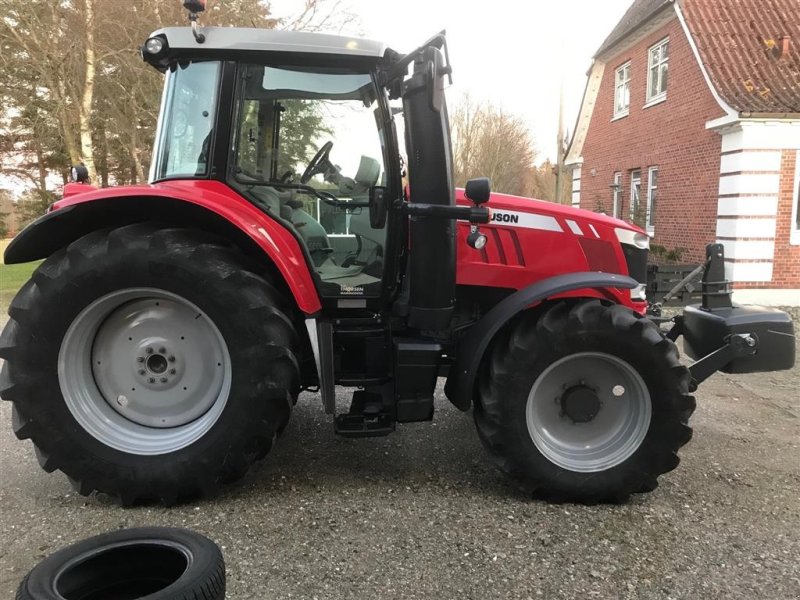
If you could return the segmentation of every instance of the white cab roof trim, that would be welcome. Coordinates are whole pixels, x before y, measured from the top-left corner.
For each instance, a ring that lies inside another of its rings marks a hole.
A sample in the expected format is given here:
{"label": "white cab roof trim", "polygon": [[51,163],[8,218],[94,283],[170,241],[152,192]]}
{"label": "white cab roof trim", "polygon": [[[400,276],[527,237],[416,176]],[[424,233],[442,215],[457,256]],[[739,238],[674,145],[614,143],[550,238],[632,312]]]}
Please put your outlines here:
{"label": "white cab roof trim", "polygon": [[151,36],[164,35],[170,48],[177,49],[237,50],[244,51],[316,53],[371,57],[382,57],[387,48],[383,43],[362,38],[304,32],[248,28],[220,27],[199,27],[198,31],[206,36],[205,42],[201,44],[196,41],[190,27],[167,27],[155,31]]}

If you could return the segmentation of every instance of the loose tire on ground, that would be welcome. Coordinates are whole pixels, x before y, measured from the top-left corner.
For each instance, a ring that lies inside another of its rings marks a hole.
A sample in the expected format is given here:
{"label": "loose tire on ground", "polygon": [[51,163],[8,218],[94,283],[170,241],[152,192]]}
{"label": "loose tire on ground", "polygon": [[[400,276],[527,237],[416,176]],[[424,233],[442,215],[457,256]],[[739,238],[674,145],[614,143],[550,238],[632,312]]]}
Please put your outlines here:
{"label": "loose tire on ground", "polygon": [[253,461],[266,455],[286,424],[299,389],[296,329],[282,309],[282,297],[268,281],[247,269],[244,255],[200,232],[137,224],[91,233],[51,256],[36,271],[10,304],[9,321],[0,338],[0,357],[6,360],[0,375],[0,397],[13,403],[13,428],[18,438],[32,440],[42,469],[63,471],[82,495],[96,490],[117,496],[123,504],[154,500],[172,504],[215,491],[221,484],[242,478]]}
{"label": "loose tire on ground", "polygon": [[225,566],[222,553],[216,544],[200,534],[184,529],[162,528],[139,528],[113,532],[86,539],[55,552],[34,567],[21,583],[16,594],[16,600],[222,600],[225,596]]}
{"label": "loose tire on ground", "polygon": [[[653,323],[623,306],[605,304],[598,300],[563,301],[523,313],[500,334],[489,351],[480,378],[474,416],[479,436],[498,468],[518,483],[525,491],[549,500],[589,503],[625,501],[632,493],[655,490],[658,476],[675,468],[679,461],[676,451],[692,438],[688,422],[696,403],[688,391],[690,376],[688,369],[680,364],[677,348]],[[545,398],[531,395],[533,390],[552,392]],[[573,415],[575,405],[583,406],[584,414]],[[593,389],[598,400],[590,400]],[[575,403],[566,407],[565,400]]]}

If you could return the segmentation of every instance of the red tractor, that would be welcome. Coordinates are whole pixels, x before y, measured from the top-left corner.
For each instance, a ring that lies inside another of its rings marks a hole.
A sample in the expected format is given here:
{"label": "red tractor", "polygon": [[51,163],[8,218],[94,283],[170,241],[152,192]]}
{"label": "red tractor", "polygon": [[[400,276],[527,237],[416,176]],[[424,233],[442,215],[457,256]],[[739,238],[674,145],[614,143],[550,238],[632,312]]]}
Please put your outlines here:
{"label": "red tractor", "polygon": [[[5,252],[6,264],[46,259],[13,300],[0,345],[0,395],[13,403],[13,428],[19,439],[32,439],[42,469],[63,471],[83,495],[96,490],[116,495],[123,504],[154,500],[170,504],[211,492],[243,476],[253,462],[266,455],[286,425],[300,390],[317,390],[339,436],[358,437],[388,435],[398,423],[432,420],[436,382],[445,377],[447,398],[462,411],[472,409],[479,436],[497,466],[526,489],[548,499],[586,502],[617,501],[656,488],[658,476],[678,465],[677,451],[690,439],[695,386],[715,371],[747,372],[790,368],[794,362],[793,324],[785,312],[733,305],[723,277],[722,246],[710,245],[702,305],[689,307],[666,334],[646,313],[645,278],[649,239],[637,226],[599,214],[534,200],[490,193],[488,179],[470,180],[464,193],[453,186],[451,143],[443,89],[451,71],[442,34],[405,56],[365,39],[272,30],[188,27],[159,29],[142,46],[143,59],[167,75],[148,185],[99,189],[71,183],[49,212],[18,235]],[[348,412],[336,414],[336,385],[355,388]],[[674,340],[683,333],[693,366],[682,366]]]}

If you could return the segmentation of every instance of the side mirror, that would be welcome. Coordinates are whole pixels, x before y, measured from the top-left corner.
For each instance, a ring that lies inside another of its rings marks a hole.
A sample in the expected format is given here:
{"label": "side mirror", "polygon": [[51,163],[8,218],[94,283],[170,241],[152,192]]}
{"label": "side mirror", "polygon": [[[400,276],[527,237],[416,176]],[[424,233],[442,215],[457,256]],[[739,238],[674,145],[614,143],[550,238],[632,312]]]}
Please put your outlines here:
{"label": "side mirror", "polygon": [[386,188],[378,186],[374,186],[370,188],[369,199],[369,208],[370,226],[374,229],[383,229],[386,223],[388,208],[386,196]]}
{"label": "side mirror", "polygon": [[477,206],[486,202],[490,199],[491,189],[491,183],[489,178],[485,177],[475,178],[467,181],[465,188],[465,197]]}

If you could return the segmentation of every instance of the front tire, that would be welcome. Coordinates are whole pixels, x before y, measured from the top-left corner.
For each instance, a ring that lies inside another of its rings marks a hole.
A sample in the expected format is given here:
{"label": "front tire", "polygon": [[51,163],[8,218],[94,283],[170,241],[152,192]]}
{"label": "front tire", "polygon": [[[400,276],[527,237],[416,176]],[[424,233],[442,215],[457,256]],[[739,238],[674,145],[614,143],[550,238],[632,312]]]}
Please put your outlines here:
{"label": "front tire", "polygon": [[479,436],[498,467],[528,491],[548,500],[590,503],[626,500],[631,493],[655,490],[658,476],[678,466],[677,450],[692,438],[688,422],[696,402],[688,393],[690,374],[680,363],[677,349],[653,323],[621,305],[607,305],[597,300],[561,301],[539,310],[525,312],[502,332],[491,348],[479,381],[478,400],[473,412]]}
{"label": "front tire", "polygon": [[82,495],[97,490],[115,495],[125,504],[157,499],[168,505],[215,491],[221,484],[241,478],[255,459],[265,456],[288,419],[299,389],[299,369],[296,357],[297,335],[274,286],[245,267],[246,259],[236,251],[194,231],[138,224],[107,231],[94,231],[46,259],[10,304],[10,319],[0,339],[0,356],[6,360],[0,375],[0,395],[13,403],[13,427],[19,439],[32,439],[41,467],[49,472],[60,468]]}

